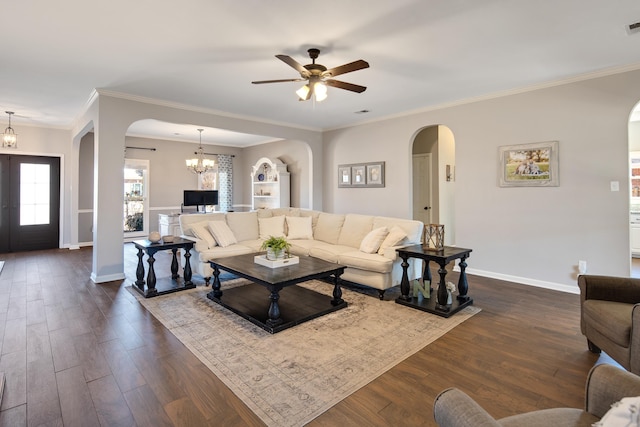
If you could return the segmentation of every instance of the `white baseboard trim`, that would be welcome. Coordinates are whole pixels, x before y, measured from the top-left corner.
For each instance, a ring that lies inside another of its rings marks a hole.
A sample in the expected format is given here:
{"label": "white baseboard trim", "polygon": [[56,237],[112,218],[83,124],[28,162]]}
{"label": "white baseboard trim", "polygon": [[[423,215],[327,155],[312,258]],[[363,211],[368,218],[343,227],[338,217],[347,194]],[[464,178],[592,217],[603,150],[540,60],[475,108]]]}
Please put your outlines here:
{"label": "white baseboard trim", "polygon": [[[548,289],[575,294],[579,294],[579,289],[576,282],[575,286],[544,281],[528,278],[481,270],[470,268],[466,268],[466,273],[501,280],[508,281],[531,286]],[[455,271],[459,271],[459,268],[456,264]],[[471,283],[469,286],[472,287]]]}
{"label": "white baseboard trim", "polygon": [[118,273],[110,275],[97,276],[92,272],[90,277],[93,282],[96,283],[101,283],[120,280],[124,280],[126,276],[122,273]]}
{"label": "white baseboard trim", "polygon": [[79,250],[80,248],[80,246],[78,245],[68,245],[68,249],[71,250]]}

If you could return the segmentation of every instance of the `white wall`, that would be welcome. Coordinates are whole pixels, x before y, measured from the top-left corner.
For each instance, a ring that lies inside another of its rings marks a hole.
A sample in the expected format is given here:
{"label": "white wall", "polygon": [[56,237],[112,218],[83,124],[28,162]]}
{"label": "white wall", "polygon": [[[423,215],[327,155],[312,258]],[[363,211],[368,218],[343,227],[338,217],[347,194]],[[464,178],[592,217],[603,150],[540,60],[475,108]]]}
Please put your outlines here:
{"label": "white wall", "polygon": [[[640,70],[566,84],[412,115],[325,133],[325,211],[375,213],[409,218],[411,214],[411,145],[415,133],[426,126],[440,124],[450,128],[455,139],[456,161],[455,223],[456,245],[473,249],[467,271],[548,287],[576,292],[577,260],[587,260],[589,273],[628,276],[630,271],[628,216],[628,120],[631,110],[640,98]],[[560,187],[539,188],[501,188],[497,186],[498,146],[539,142],[559,140]],[[345,193],[337,189],[337,164],[381,160],[387,161],[387,188]],[[620,181],[620,192],[610,192],[610,181]]]}

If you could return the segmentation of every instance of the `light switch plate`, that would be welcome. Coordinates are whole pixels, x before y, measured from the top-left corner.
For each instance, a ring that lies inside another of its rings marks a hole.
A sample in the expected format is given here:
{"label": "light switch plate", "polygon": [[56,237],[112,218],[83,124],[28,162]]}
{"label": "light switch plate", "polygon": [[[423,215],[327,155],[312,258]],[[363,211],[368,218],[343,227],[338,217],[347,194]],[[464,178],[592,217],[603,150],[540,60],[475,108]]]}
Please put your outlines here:
{"label": "light switch plate", "polygon": [[619,181],[611,181],[610,184],[611,191],[619,191]]}

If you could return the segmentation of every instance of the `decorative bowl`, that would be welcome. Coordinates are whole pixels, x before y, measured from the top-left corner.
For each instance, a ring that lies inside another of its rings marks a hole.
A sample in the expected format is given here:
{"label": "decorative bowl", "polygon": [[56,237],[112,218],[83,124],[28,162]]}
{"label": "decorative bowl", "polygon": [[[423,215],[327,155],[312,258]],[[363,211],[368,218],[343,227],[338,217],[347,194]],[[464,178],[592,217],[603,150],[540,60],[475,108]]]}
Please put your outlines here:
{"label": "decorative bowl", "polygon": [[162,236],[162,241],[166,243],[170,243],[174,241],[174,236],[172,235],[164,235],[166,236]]}

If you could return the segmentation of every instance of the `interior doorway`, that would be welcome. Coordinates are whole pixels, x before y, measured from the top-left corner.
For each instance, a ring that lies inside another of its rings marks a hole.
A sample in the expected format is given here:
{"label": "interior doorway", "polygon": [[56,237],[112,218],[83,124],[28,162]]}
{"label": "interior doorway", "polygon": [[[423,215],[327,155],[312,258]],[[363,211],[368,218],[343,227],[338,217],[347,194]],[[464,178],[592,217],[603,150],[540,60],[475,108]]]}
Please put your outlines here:
{"label": "interior doorway", "polygon": [[10,155],[2,154],[0,158],[0,252],[15,252],[59,248],[60,189],[60,158],[56,157],[16,155]]}
{"label": "interior doorway", "polygon": [[455,144],[452,131],[448,127],[441,125],[432,125],[424,128],[417,132],[412,145],[412,179],[413,197],[412,201],[413,219],[419,220],[427,224],[432,223],[445,225],[445,245],[455,245],[455,225],[454,221],[455,207]]}

